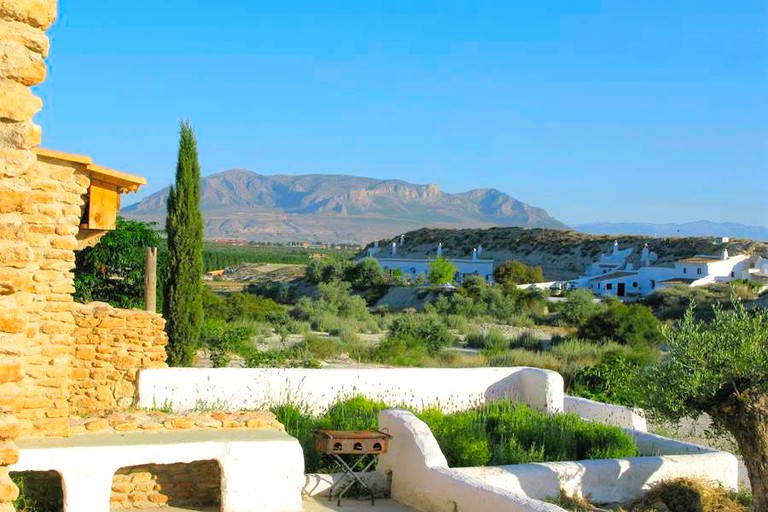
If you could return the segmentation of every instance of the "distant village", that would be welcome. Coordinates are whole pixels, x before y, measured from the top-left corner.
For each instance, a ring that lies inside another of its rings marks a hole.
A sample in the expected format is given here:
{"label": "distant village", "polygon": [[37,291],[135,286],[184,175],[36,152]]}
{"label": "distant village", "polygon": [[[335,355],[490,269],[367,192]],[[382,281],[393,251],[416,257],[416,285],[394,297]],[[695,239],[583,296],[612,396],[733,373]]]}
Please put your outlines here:
{"label": "distant village", "polygon": [[[600,255],[597,261],[588,266],[583,276],[567,281],[522,284],[520,288],[547,288],[553,291],[562,291],[580,288],[588,289],[598,296],[610,295],[627,299],[646,296],[658,290],[676,285],[697,286],[741,280],[751,281],[768,285],[768,260],[760,256],[751,256],[746,254],[730,255],[726,248],[718,255],[698,255],[678,260],[670,266],[653,265],[659,259],[657,254],[649,250],[647,244],[637,256],[633,247],[622,249],[616,241],[611,252]],[[381,247],[378,241],[368,248],[366,256],[375,259],[384,271],[391,272],[398,270],[406,277],[406,281],[415,281],[419,276],[428,276],[431,261],[445,256],[441,242],[436,246],[433,253],[423,257],[401,256],[398,251],[406,245],[406,235],[401,235],[387,247]],[[459,284],[469,275],[480,276],[489,283],[493,282],[494,260],[483,258],[483,246],[479,246],[472,249],[472,256],[468,258],[450,258],[458,270],[453,280]],[[728,243],[728,238],[721,238],[719,243]]]}

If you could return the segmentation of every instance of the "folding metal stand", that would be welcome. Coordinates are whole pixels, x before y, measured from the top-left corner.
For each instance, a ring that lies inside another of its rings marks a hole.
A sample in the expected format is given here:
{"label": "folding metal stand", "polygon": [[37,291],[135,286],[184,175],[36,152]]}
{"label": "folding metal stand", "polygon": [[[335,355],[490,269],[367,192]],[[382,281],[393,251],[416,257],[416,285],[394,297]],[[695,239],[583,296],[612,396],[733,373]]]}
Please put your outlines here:
{"label": "folding metal stand", "polygon": [[342,497],[353,487],[356,482],[369,493],[371,505],[375,505],[374,492],[364,480],[359,477],[358,472],[362,473],[366,472],[374,465],[378,458],[377,454],[363,454],[354,459],[352,463],[348,464],[341,455],[334,454],[324,454],[324,456],[334,461],[342,471],[342,475],[337,482],[333,484],[329,491],[329,501],[332,501],[336,490],[337,503],[340,507]]}
{"label": "folding metal stand", "polygon": [[[371,504],[375,506],[374,493],[371,488],[358,474],[366,472],[373,467],[381,453],[386,453],[390,434],[376,430],[368,431],[349,431],[315,430],[315,447],[322,455],[330,460],[341,469],[342,475],[338,481],[332,485],[329,491],[329,502],[333,499],[336,492],[337,504],[341,507],[341,498],[357,483],[370,494]],[[345,455],[352,458],[351,463],[344,459]]]}

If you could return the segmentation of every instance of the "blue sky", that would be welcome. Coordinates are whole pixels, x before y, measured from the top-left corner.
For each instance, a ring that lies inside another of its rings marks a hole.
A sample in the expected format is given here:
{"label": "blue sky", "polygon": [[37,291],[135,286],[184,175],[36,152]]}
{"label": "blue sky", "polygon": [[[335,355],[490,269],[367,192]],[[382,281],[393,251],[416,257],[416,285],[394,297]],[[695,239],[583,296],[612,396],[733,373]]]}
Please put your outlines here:
{"label": "blue sky", "polygon": [[60,0],[60,18],[53,27],[49,77],[37,90],[46,103],[36,122],[42,125],[44,146],[89,155],[101,164],[148,177],[149,185],[140,197],[172,183],[179,121],[188,118],[196,128],[204,175],[242,166],[264,174],[341,173],[437,184],[448,193],[492,186],[545,210],[566,223],[597,221],[683,222],[701,219],[768,225],[768,2],[757,0],[593,1],[589,0],[467,1],[443,0],[250,1],[140,0],[114,3],[102,0]]}

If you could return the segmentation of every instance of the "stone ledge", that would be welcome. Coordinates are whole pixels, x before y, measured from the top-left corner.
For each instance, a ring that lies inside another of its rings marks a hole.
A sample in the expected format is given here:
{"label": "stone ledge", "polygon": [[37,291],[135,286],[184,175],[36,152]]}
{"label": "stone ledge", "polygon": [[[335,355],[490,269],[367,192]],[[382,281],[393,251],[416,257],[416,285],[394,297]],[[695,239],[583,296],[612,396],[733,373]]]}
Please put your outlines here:
{"label": "stone ledge", "polygon": [[174,431],[217,430],[272,430],[281,432],[285,431],[284,427],[270,411],[244,411],[230,412],[216,411],[193,413],[186,415],[172,414],[159,411],[151,411],[137,410],[83,418],[77,417],[70,417],[70,436],[100,433],[151,432]]}

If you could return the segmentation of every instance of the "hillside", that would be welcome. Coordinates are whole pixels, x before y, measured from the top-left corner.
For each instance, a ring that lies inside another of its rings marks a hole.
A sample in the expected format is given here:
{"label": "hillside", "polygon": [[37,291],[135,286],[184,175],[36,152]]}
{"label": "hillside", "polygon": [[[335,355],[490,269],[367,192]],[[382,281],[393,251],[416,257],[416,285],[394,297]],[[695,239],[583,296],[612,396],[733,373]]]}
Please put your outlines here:
{"label": "hillside", "polygon": [[[634,247],[637,256],[645,243],[660,256],[657,265],[669,264],[676,260],[698,254],[719,254],[725,246],[731,254],[750,253],[768,257],[768,243],[740,239],[732,240],[726,244],[713,243],[714,238],[696,237],[677,237],[657,238],[645,236],[601,236],[562,230],[514,228],[466,229],[457,230],[424,228],[405,234],[405,244],[398,248],[398,256],[434,257],[437,244],[443,242],[443,254],[449,258],[471,257],[473,247],[483,245],[483,258],[493,258],[497,264],[513,258],[529,265],[542,266],[546,280],[570,279],[582,274],[586,267],[603,253],[611,251],[614,241],[618,241],[621,248]],[[394,239],[379,240],[380,246],[387,247]]]}
{"label": "hillside", "polygon": [[[542,209],[531,206],[495,189],[480,189],[457,194],[444,193],[434,184],[418,185],[398,180],[385,180],[343,175],[264,176],[245,169],[235,169],[205,177],[202,181],[202,205],[206,238],[233,238],[272,241],[300,240],[365,243],[373,238],[388,237],[425,226],[486,228],[493,226],[517,226],[568,229],[565,225],[552,217]],[[168,189],[166,188],[121,211],[121,215],[137,220],[164,222]]]}
{"label": "hillside", "polygon": [[670,236],[682,237],[689,236],[710,236],[729,237],[764,241],[768,241],[768,227],[746,225],[738,223],[720,223],[701,220],[696,222],[663,224],[641,223],[593,223],[576,225],[572,227],[581,232],[602,235],[614,235],[618,234],[655,236],[659,237]]}

